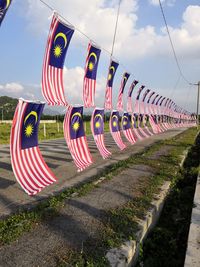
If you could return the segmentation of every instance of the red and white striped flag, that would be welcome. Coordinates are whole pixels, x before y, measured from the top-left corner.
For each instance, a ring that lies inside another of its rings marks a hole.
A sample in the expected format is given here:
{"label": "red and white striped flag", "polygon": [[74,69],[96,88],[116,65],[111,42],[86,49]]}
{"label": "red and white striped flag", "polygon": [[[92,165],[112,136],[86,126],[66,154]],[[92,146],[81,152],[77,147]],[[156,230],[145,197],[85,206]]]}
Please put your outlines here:
{"label": "red and white striped flag", "polygon": [[63,79],[63,71],[64,63],[67,52],[74,30],[71,26],[66,25],[58,16],[58,15],[54,13],[51,24],[45,54],[43,65],[42,78],[42,93],[49,105],[63,105],[67,107],[68,103],[65,98]]}
{"label": "red and white striped flag", "polygon": [[115,75],[116,72],[119,65],[120,64],[112,60],[110,64],[109,69],[107,81],[107,83],[105,97],[105,103],[104,105],[105,109],[110,110],[112,109],[112,91],[113,83]]}
{"label": "red and white striped flag", "polygon": [[92,159],[87,142],[87,140],[85,134],[83,120],[83,108],[82,106],[78,107],[75,107],[69,106],[66,112],[66,113],[63,125],[64,135],[67,144],[75,164],[77,167],[79,172],[83,170],[87,167],[92,164]]}
{"label": "red and white striped flag", "polygon": [[85,73],[83,85],[83,97],[84,107],[93,107],[94,105],[95,100],[96,80],[98,66],[101,50],[90,43],[89,42],[88,48],[88,52],[86,60],[85,69]]}
{"label": "red and white striped flag", "polygon": [[18,182],[24,190],[28,195],[34,195],[41,191],[45,187],[57,181],[57,179],[45,162],[42,156],[38,146],[38,130],[40,119],[45,104],[38,103],[28,102],[22,99],[20,99],[15,112],[11,132],[10,142],[11,162],[14,174]]}
{"label": "red and white striped flag", "polygon": [[104,140],[104,110],[102,109],[98,109],[96,108],[93,112],[91,120],[91,129],[95,142],[100,153],[104,159],[109,157],[111,154],[111,152],[106,148]]}
{"label": "red and white striped flag", "polygon": [[140,111],[140,97],[141,93],[145,87],[143,84],[139,89],[137,93],[136,99],[134,107],[134,113],[138,113],[139,115]]}
{"label": "red and white striped flag", "polygon": [[136,138],[134,137],[131,125],[132,122],[130,121],[132,120],[131,115],[126,112],[123,114],[122,121],[122,126],[123,132],[126,138],[132,145],[136,142]]}
{"label": "red and white striped flag", "polygon": [[127,101],[127,112],[128,112],[132,113],[133,112],[132,107],[132,97],[131,99],[133,91],[135,87],[138,83],[138,81],[136,80],[134,80],[131,85],[129,89]]}
{"label": "red and white striped flag", "polygon": [[122,140],[120,130],[120,119],[119,112],[117,111],[112,111],[110,118],[109,124],[110,132],[115,142],[120,149],[120,150],[124,150],[126,147],[126,146]]}
{"label": "red and white striped flag", "polygon": [[123,95],[126,84],[130,76],[130,74],[126,72],[125,72],[122,79],[120,88],[118,96],[117,105],[117,109],[118,111],[122,111],[123,109]]}

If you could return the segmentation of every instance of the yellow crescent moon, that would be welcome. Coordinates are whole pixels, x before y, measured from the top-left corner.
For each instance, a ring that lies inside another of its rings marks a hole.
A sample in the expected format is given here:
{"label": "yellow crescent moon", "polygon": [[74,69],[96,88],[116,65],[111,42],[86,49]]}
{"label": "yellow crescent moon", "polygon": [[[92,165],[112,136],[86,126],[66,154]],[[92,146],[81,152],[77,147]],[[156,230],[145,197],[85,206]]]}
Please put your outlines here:
{"label": "yellow crescent moon", "polygon": [[63,38],[65,43],[64,48],[67,46],[67,38],[65,34],[61,32],[57,34],[54,39],[54,45],[58,37],[59,39],[59,37]]}
{"label": "yellow crescent moon", "polygon": [[113,75],[115,72],[115,68],[116,67],[112,66],[111,65],[110,70],[113,70]]}
{"label": "yellow crescent moon", "polygon": [[75,112],[77,113],[74,113],[71,119],[71,120],[76,116],[80,117],[81,119],[82,117],[82,116],[79,112]]}
{"label": "yellow crescent moon", "polygon": [[124,76],[124,81],[127,80],[128,80],[126,76]]}
{"label": "yellow crescent moon", "polygon": [[35,117],[35,124],[36,124],[38,120],[38,116],[37,112],[33,111],[31,111],[26,117],[24,121],[24,125],[28,119],[31,115]]}
{"label": "yellow crescent moon", "polygon": [[128,117],[127,116],[123,116],[123,120],[126,118],[128,121]]}
{"label": "yellow crescent moon", "polygon": [[7,4],[5,9],[7,9],[8,8],[10,4],[10,0],[7,0]]}
{"label": "yellow crescent moon", "polygon": [[113,115],[112,118],[112,119],[116,118],[118,121],[118,119],[117,115]]}
{"label": "yellow crescent moon", "polygon": [[97,119],[95,118],[100,117],[103,121],[103,118],[101,114],[97,114],[94,119]]}
{"label": "yellow crescent moon", "polygon": [[96,63],[98,59],[97,60],[97,55],[93,52],[89,55],[89,59],[93,56],[95,59],[95,65]]}

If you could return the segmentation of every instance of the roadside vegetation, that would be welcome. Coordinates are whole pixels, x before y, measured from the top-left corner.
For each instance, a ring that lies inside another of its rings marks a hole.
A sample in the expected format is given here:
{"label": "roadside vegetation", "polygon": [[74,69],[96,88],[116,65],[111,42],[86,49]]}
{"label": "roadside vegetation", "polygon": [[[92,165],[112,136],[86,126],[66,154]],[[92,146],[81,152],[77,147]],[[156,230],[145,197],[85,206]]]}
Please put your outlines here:
{"label": "roadside vegetation", "polygon": [[142,266],[143,267],[180,267],[184,266],[185,255],[187,247],[187,242],[190,224],[193,201],[196,185],[197,177],[200,170],[200,134],[196,140],[195,144],[191,148],[188,153],[186,160],[173,181],[173,186],[164,206],[161,216],[157,225],[144,243],[143,247],[141,248],[141,252],[138,267]]}
{"label": "roadside vegetation", "polygon": [[[40,124],[39,131],[39,141],[46,140],[61,138],[64,138],[63,133],[63,126],[62,122],[57,122],[59,123],[46,123],[44,127],[44,124]],[[10,136],[11,124],[6,124],[0,123],[0,144],[9,144],[10,140]],[[84,125],[86,131],[86,135],[91,135],[90,122],[85,120]],[[104,126],[105,133],[109,131],[109,124],[107,120]],[[45,126],[46,130],[44,128]]]}
{"label": "roadside vegetation", "polygon": [[[173,187],[180,180],[185,169],[187,169],[187,160],[183,168],[179,167],[184,152],[189,148],[193,146],[188,155],[188,160],[194,155],[190,153],[200,144],[198,142],[194,143],[197,132],[197,128],[192,128],[177,136],[171,139],[156,143],[142,152],[131,156],[128,160],[120,161],[105,169],[91,182],[80,185],[66,190],[61,193],[42,202],[31,210],[22,210],[11,216],[0,221],[0,246],[10,243],[17,239],[26,232],[31,230],[39,224],[46,220],[59,215],[63,206],[66,205],[69,198],[82,196],[88,194],[96,187],[101,185],[96,185],[93,183],[103,176],[105,177],[104,182],[108,182],[123,170],[129,168],[135,164],[139,164],[149,166],[153,169],[153,174],[150,176],[141,180],[137,187],[138,193],[136,197],[119,208],[105,211],[103,227],[99,231],[98,235],[94,241],[89,240],[84,243],[84,249],[81,251],[68,250],[57,258],[57,266],[96,267],[109,266],[105,256],[106,252],[111,248],[119,246],[128,239],[132,240],[136,239],[136,233],[138,229],[137,220],[143,218],[151,203],[151,202],[159,191],[162,184],[167,180],[172,181]],[[164,154],[155,156],[158,150],[164,149],[169,148]]]}

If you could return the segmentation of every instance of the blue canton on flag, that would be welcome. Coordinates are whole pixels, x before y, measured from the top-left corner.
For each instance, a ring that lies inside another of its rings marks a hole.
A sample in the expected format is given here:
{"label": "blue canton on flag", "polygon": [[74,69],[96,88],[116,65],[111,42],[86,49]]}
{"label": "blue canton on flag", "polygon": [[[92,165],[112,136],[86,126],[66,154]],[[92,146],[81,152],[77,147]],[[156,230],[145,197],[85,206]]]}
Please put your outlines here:
{"label": "blue canton on flag", "polygon": [[114,78],[118,67],[119,65],[120,64],[114,61],[112,61],[110,65],[108,77],[108,82],[107,86],[110,87],[114,86],[113,85]]}
{"label": "blue canton on flag", "polygon": [[111,120],[112,132],[116,132],[120,131],[120,119],[119,112],[117,111],[113,111]]}
{"label": "blue canton on flag", "polygon": [[73,107],[71,114],[70,123],[70,138],[72,139],[76,139],[85,136],[84,126],[83,121],[83,107]]}
{"label": "blue canton on flag", "polygon": [[68,26],[60,22],[59,22],[53,34],[52,41],[53,39],[52,44],[50,49],[50,53],[49,64],[54,67],[63,69],[65,58],[71,39],[74,32],[74,30]]}
{"label": "blue canton on flag", "polygon": [[100,56],[101,51],[100,49],[95,47],[96,46],[91,45],[88,55],[88,61],[87,68],[86,72],[85,77],[89,79],[96,80],[98,64]]}
{"label": "blue canton on flag", "polygon": [[6,13],[12,1],[13,0],[0,0],[0,27],[1,25],[1,24]]}
{"label": "blue canton on flag", "polygon": [[94,128],[94,133],[95,135],[99,135],[104,133],[104,110],[95,110],[94,115],[93,114],[94,118],[93,124]]}
{"label": "blue canton on flag", "polygon": [[26,149],[32,147],[38,146],[38,130],[41,114],[42,116],[43,109],[45,104],[28,103],[28,104],[24,113],[22,128],[21,133],[21,147],[22,149]]}
{"label": "blue canton on flag", "polygon": [[127,130],[131,128],[131,119],[130,114],[126,113],[124,113],[122,119],[122,126],[123,130]]}
{"label": "blue canton on flag", "polygon": [[121,93],[123,94],[126,84],[130,76],[130,74],[126,72],[124,74],[122,84],[123,82],[122,86],[121,90],[122,88]]}

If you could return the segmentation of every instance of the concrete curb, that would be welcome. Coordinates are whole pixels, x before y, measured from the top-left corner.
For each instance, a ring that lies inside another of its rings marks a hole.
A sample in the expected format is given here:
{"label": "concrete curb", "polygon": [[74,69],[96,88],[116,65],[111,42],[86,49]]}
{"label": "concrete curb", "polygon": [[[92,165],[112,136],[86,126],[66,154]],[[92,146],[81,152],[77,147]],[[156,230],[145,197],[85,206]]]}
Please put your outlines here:
{"label": "concrete curb", "polygon": [[185,261],[185,263],[184,267],[199,267],[200,265],[200,252],[199,254],[200,248],[200,172],[197,179],[195,194],[193,204],[194,202],[194,207],[192,211],[191,219],[190,232],[189,230],[188,244]]}
{"label": "concrete curb", "polygon": [[[140,244],[144,241],[147,236],[157,223],[163,208],[166,198],[170,191],[171,181],[167,181],[161,186],[159,194],[155,195],[154,199],[151,203],[151,208],[148,210],[144,220],[137,221],[140,229],[136,234],[136,240],[127,241],[119,248],[114,248],[108,251],[106,255],[111,267],[134,267],[137,261],[139,254],[140,248]],[[182,167],[190,149],[186,149],[181,158],[180,167]],[[200,177],[199,179],[199,217],[200,215]],[[200,235],[199,237],[199,248],[200,246]],[[196,265],[193,267],[199,267],[200,265]],[[200,223],[200,216],[199,218],[199,225]],[[188,265],[184,267],[189,267]],[[194,265],[189,265],[192,266]]]}
{"label": "concrete curb", "polygon": [[152,201],[150,210],[147,213],[144,219],[139,221],[138,222],[140,230],[137,232],[136,237],[137,235],[137,240],[135,241],[131,240],[126,242],[119,248],[114,248],[109,251],[106,256],[109,262],[112,267],[125,267],[134,266],[137,260],[139,253],[140,247],[140,243],[145,239],[149,232],[150,232],[157,222],[159,218],[165,202],[166,196],[169,194],[171,182],[168,181],[164,183],[165,184],[161,187],[160,194],[156,195],[154,200]]}

